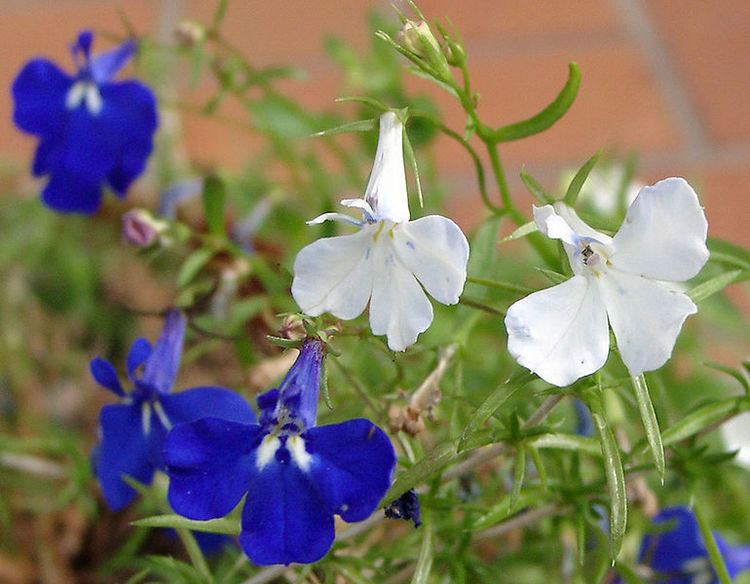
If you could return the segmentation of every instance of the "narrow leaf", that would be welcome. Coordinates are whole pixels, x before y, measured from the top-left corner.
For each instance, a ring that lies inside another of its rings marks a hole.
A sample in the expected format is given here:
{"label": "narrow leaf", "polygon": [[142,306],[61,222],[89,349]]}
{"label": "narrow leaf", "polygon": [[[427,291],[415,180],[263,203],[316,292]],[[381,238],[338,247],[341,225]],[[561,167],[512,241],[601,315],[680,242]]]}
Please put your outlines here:
{"label": "narrow leaf", "polygon": [[505,126],[497,130],[493,137],[496,142],[506,142],[521,139],[541,132],[549,128],[565,114],[574,102],[580,85],[580,71],[576,63],[570,63],[567,82],[553,102],[549,104],[546,108],[534,116],[523,121]]}
{"label": "narrow leaf", "polygon": [[512,241],[526,236],[539,230],[535,221],[531,221],[524,224],[514,230],[511,234],[500,240],[500,243],[504,243]]}
{"label": "narrow leaf", "polygon": [[[511,496],[507,495],[503,497],[472,522],[471,527],[471,531],[481,531],[491,527],[507,519],[513,512],[511,508]],[[546,499],[544,489],[532,487],[526,489],[519,494],[516,504],[518,508],[540,505]]]}
{"label": "narrow leaf", "polygon": [[212,22],[212,28],[214,31],[218,30],[226,14],[228,6],[228,0],[219,0],[213,15]]}
{"label": "narrow leaf", "polygon": [[661,482],[664,483],[665,465],[664,453],[660,431],[657,418],[653,406],[645,378],[642,374],[636,377],[632,377],[631,380],[636,396],[637,403],[648,441]]}
{"label": "narrow leaf", "polygon": [[601,153],[597,152],[583,164],[571,181],[562,201],[570,207],[574,206],[578,196],[582,187],[599,158]]}
{"label": "narrow leaf", "polygon": [[240,532],[240,525],[236,520],[232,520],[228,518],[215,519],[204,521],[191,520],[176,514],[163,514],[149,517],[133,521],[131,524],[138,527],[160,528],[187,529],[195,531],[232,535],[238,535]]}
{"label": "narrow leaf", "polygon": [[597,393],[590,401],[590,408],[592,412],[592,416],[598,435],[605,467],[605,473],[610,502],[610,553],[612,560],[616,559],[622,546],[627,520],[627,496],[623,470],[619,450],[613,434],[605,418],[601,398]]}
{"label": "narrow leaf", "polygon": [[410,140],[405,128],[404,129],[403,133],[404,139],[405,155],[411,166],[414,174],[420,207],[424,207],[423,194],[417,160]]}
{"label": "narrow leaf", "polygon": [[432,521],[426,520],[423,524],[422,542],[414,574],[412,580],[412,584],[425,584],[429,581],[434,555],[434,529]]}
{"label": "narrow leaf", "polygon": [[511,494],[510,506],[511,510],[515,510],[517,502],[519,498],[525,477],[526,461],[526,452],[523,444],[519,444],[516,449],[516,453],[514,471],[514,476]]}
{"label": "narrow leaf", "polygon": [[523,170],[520,173],[520,177],[529,192],[542,204],[553,204],[555,200],[541,185],[537,180]]}
{"label": "narrow leaf", "polygon": [[376,128],[376,119],[366,119],[347,123],[325,130],[313,134],[313,136],[328,136],[345,133],[370,131]]}
{"label": "narrow leaf", "polygon": [[665,430],[662,435],[662,441],[665,446],[669,446],[686,439],[722,420],[734,412],[739,411],[741,402],[743,404],[742,398],[729,398],[723,400],[710,403],[696,409]]}
{"label": "narrow leaf", "polygon": [[197,275],[203,267],[207,264],[214,254],[213,250],[205,248],[200,248],[188,256],[181,267],[177,280],[177,284],[180,289],[190,283]]}
{"label": "narrow leaf", "polygon": [[529,443],[539,449],[550,449],[569,450],[579,452],[598,457],[601,457],[601,449],[596,439],[577,435],[560,433],[545,433],[528,439]]}
{"label": "narrow leaf", "polygon": [[715,238],[709,238],[707,244],[710,254],[711,261],[729,264],[742,269],[750,270],[750,251],[740,246]]}
{"label": "narrow leaf", "polygon": [[699,303],[712,295],[721,291],[727,286],[733,283],[750,278],[750,272],[740,269],[736,269],[718,275],[708,280],[697,285],[687,292],[688,295],[695,303]]}
{"label": "narrow leaf", "polygon": [[738,382],[742,386],[746,393],[750,391],[750,384],[746,376],[741,371],[722,364],[710,362],[703,363],[708,367],[724,373],[730,376]]}
{"label": "narrow leaf", "polygon": [[436,472],[441,469],[447,464],[456,458],[457,452],[455,444],[450,442],[443,443],[433,449],[421,460],[416,464],[396,477],[396,479],[382,500],[381,503],[387,503],[399,497],[405,492],[430,477]]}
{"label": "narrow leaf", "polygon": [[704,513],[700,505],[694,505],[693,510],[710,560],[720,584],[731,584],[731,579],[726,566],[724,559]]}
{"label": "narrow leaf", "polygon": [[344,103],[348,102],[359,103],[370,107],[379,112],[383,112],[390,111],[388,107],[380,101],[370,97],[362,96],[343,96],[335,99],[335,102],[340,103]]}
{"label": "narrow leaf", "polygon": [[202,195],[205,218],[209,234],[216,236],[225,236],[224,216],[225,198],[226,198],[224,182],[218,177],[213,174],[205,178],[203,191]]}

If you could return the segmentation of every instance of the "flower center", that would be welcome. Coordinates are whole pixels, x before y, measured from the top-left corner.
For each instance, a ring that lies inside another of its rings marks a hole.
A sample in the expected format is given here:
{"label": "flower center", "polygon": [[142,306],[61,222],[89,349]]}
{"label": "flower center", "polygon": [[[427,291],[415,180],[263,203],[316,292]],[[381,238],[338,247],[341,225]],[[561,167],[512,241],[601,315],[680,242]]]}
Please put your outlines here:
{"label": "flower center", "polygon": [[582,239],[578,244],[578,249],[575,255],[582,265],[590,272],[597,276],[606,270],[611,264],[608,251],[604,246],[595,240],[587,239]]}
{"label": "flower center", "polygon": [[312,461],[312,457],[306,448],[305,440],[298,434],[280,434],[272,433],[265,436],[262,441],[256,452],[256,466],[258,470],[262,470],[270,463],[274,460],[280,464],[288,464],[291,460],[303,473],[308,471]]}
{"label": "flower center", "polygon": [[90,114],[94,116],[98,115],[101,111],[103,106],[103,101],[97,85],[91,81],[87,80],[79,80],[71,87],[66,96],[66,108],[70,110],[78,108],[82,102],[85,103],[87,109]]}

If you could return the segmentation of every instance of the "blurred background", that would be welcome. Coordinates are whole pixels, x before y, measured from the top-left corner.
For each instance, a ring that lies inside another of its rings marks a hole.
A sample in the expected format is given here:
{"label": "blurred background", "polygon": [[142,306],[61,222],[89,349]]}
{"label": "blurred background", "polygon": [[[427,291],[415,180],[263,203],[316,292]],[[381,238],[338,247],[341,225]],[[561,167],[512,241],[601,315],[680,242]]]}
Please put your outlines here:
{"label": "blurred background", "polygon": [[[745,0],[576,0],[466,0],[460,3],[443,0],[423,0],[419,5],[429,19],[451,20],[464,37],[476,90],[481,94],[480,115],[495,127],[530,116],[550,102],[566,79],[568,61],[577,61],[584,75],[578,99],[568,114],[548,132],[504,147],[509,178],[517,197],[525,196],[517,175],[522,164],[545,184],[555,186],[561,169],[578,166],[601,147],[621,156],[638,153],[638,174],[645,182],[676,174],[687,177],[703,198],[709,218],[710,234],[750,246],[748,191],[750,180],[750,77],[747,72],[750,49],[750,3]],[[286,0],[272,4],[259,0],[232,1],[222,30],[254,65],[293,64],[306,73],[302,79],[283,82],[284,90],[312,109],[334,109],[333,98],[347,93],[342,72],[325,51],[326,37],[335,36],[362,50],[374,41],[367,22],[373,10],[395,21],[388,0]],[[182,18],[209,21],[215,4],[204,0],[0,0],[0,86],[8,88],[23,63],[33,56],[45,55],[63,64],[70,63],[65,48],[83,26],[123,35],[123,17],[140,33],[172,44],[174,28]],[[253,151],[252,135],[198,115],[181,115],[187,156],[198,163],[238,169]],[[436,170],[447,186],[449,211],[467,228],[481,216],[471,161],[459,147],[443,136],[436,143]],[[13,165],[27,166],[35,141],[13,128],[8,89],[0,100],[0,160]],[[452,128],[462,128],[462,114],[452,98],[429,83],[409,76],[407,87],[431,95]],[[224,114],[231,117],[238,106],[226,102]],[[209,94],[210,89],[198,87],[193,95]]]}

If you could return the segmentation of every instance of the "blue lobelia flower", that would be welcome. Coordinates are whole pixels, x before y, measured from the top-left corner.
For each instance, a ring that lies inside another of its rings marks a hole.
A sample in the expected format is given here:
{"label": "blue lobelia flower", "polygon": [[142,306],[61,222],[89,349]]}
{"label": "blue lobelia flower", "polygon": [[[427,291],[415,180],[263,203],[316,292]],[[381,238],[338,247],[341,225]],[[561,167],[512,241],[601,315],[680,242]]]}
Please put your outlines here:
{"label": "blue lobelia flower", "polygon": [[258,424],[244,424],[213,418],[207,418],[175,427],[167,437],[164,455],[170,480],[169,500],[175,511],[191,519],[204,520],[226,516],[248,494],[242,513],[240,544],[250,559],[259,565],[315,562],[326,554],[334,541],[334,513],[350,523],[363,520],[373,512],[390,485],[396,458],[392,445],[383,431],[367,419],[355,419],[332,425],[316,426],[317,404],[324,346],[318,339],[306,339],[298,358],[278,388],[260,395],[257,400],[261,412]]}
{"label": "blue lobelia flower", "polygon": [[136,491],[122,480],[125,474],[144,484],[150,483],[155,470],[163,467],[162,452],[164,440],[168,430],[174,425],[208,416],[244,423],[254,423],[255,415],[248,403],[240,396],[232,391],[221,387],[199,387],[172,394],[170,392],[178,371],[185,330],[185,319],[179,311],[173,310],[167,313],[163,330],[154,347],[145,339],[139,338],[133,344],[127,357],[128,376],[133,385],[132,392],[125,392],[111,363],[98,357],[90,361],[90,370],[97,383],[122,398],[121,403],[103,407],[100,414],[100,443],[94,457],[94,471],[100,483],[105,500],[111,509],[118,510],[128,505],[136,495]]}
{"label": "blue lobelia flower", "polygon": [[49,180],[42,192],[42,200],[49,207],[60,212],[93,213],[100,205],[103,184],[108,184],[119,197],[124,197],[130,184],[144,169],[153,145],[153,135],[158,125],[155,96],[149,88],[134,80],[116,82],[112,79],[128,62],[135,51],[135,42],[128,41],[112,50],[92,57],[90,53],[94,33],[85,29],[70,49],[78,71],[71,77],[47,59],[36,58],[26,64],[15,79],[12,89],[15,104],[14,119],[17,126],[25,132],[39,136],[40,140],[31,169],[35,176],[49,176]]}
{"label": "blue lobelia flower", "polygon": [[[656,533],[648,534],[643,538],[639,555],[639,562],[651,568],[655,574],[655,580],[662,584],[718,584],[718,580],[714,572],[695,516],[687,507],[678,506],[664,509],[653,518],[653,525],[666,529]],[[718,534],[713,534],[731,578],[750,567],[750,546],[734,546],[725,542]]]}

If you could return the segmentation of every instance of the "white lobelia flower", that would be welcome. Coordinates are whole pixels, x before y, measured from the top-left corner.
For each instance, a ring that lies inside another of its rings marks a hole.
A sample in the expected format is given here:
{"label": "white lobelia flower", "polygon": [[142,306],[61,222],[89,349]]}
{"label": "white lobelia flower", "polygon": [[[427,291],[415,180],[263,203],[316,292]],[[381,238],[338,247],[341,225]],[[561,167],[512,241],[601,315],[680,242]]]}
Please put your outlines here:
{"label": "white lobelia flower", "polygon": [[698,273],[707,260],[709,253],[706,246],[707,223],[696,194],[683,178],[669,178],[642,189],[628,210],[623,224],[613,238],[595,231],[581,220],[572,209],[561,203],[534,209],[534,218],[540,231],[551,238],[561,240],[567,253],[574,276],[564,283],[536,292],[512,305],[507,312],[505,322],[508,333],[508,350],[519,363],[550,383],[562,387],[600,369],[606,361],[609,350],[608,320],[613,330],[622,359],[632,376],[661,367],[671,355],[676,339],[687,316],[697,311],[695,304],[674,284],[690,279]]}
{"label": "white lobelia flower", "polygon": [[307,223],[316,224],[329,220],[338,220],[360,227],[356,233],[318,240],[302,249],[294,261],[292,294],[302,311],[311,316],[329,312],[338,318],[349,320],[358,317],[369,303],[369,319],[373,335],[386,335],[390,350],[402,351],[415,342],[418,335],[430,326],[434,313],[425,291],[438,301],[448,305],[457,303],[465,282],[469,248],[466,238],[458,226],[446,217],[433,215],[410,221],[403,157],[403,125],[394,113],[388,111],[380,117],[380,132],[374,164],[363,199],[345,199],[341,204],[362,211],[362,220],[338,213],[326,213]]}
{"label": "white lobelia flower", "polygon": [[750,470],[750,412],[744,412],[733,417],[721,425],[720,429],[722,438],[726,447],[730,451],[737,451],[734,462],[738,465]]}

